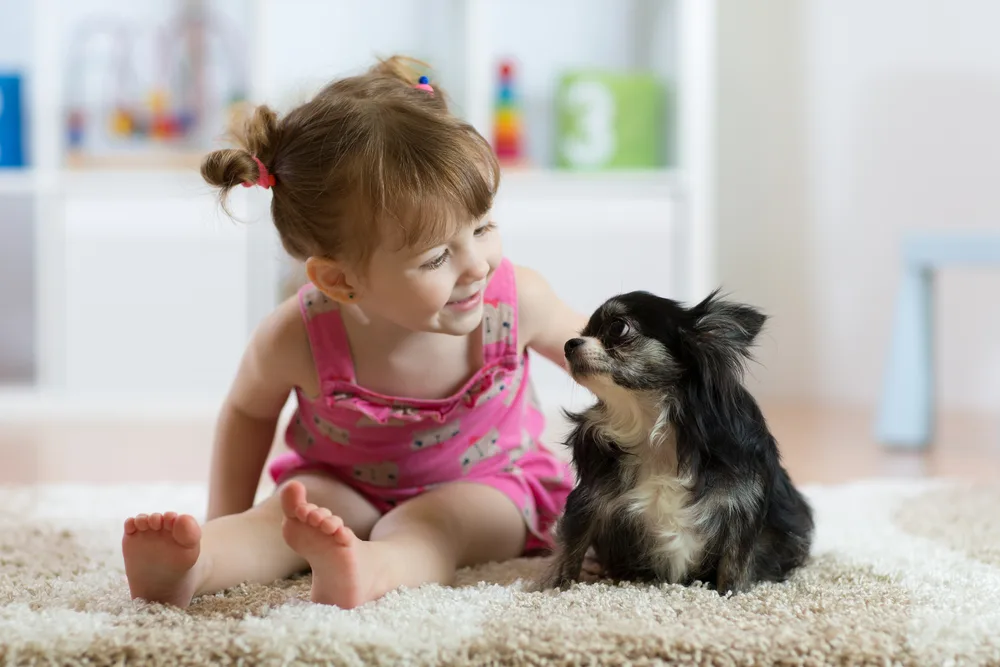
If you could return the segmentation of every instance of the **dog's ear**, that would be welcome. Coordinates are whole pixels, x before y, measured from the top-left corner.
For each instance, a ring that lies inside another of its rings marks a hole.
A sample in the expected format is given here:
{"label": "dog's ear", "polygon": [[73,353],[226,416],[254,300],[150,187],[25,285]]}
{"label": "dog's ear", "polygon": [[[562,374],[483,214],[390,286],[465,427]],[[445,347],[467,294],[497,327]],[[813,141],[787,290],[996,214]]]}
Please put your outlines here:
{"label": "dog's ear", "polygon": [[748,305],[728,301],[719,297],[719,290],[715,290],[692,310],[696,322],[695,326],[701,339],[707,344],[716,347],[720,346],[740,352],[746,353],[763,327],[766,317],[762,312]]}

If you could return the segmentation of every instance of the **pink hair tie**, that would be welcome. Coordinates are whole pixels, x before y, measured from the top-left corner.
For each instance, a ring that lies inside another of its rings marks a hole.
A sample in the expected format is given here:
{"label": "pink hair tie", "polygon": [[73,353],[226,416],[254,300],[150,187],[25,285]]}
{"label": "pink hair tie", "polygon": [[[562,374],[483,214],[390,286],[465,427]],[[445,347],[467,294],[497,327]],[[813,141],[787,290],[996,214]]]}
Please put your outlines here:
{"label": "pink hair tie", "polygon": [[414,87],[418,89],[424,90],[432,94],[434,93],[434,89],[430,86],[428,76],[421,76],[418,83]]}
{"label": "pink hair tie", "polygon": [[259,174],[256,181],[249,181],[242,183],[243,187],[250,187],[257,185],[267,189],[275,185],[276,181],[274,176],[270,174],[267,168],[257,156],[252,156],[252,158],[257,164]]}

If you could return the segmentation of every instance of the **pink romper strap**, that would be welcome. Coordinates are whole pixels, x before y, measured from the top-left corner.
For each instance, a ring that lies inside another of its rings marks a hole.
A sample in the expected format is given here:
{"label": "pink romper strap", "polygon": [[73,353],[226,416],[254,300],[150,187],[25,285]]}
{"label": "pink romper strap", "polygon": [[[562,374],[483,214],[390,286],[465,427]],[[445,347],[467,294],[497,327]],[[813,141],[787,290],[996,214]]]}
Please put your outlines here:
{"label": "pink romper strap", "polygon": [[484,319],[483,323],[484,339],[483,357],[486,363],[507,357],[518,355],[518,305],[515,266],[504,257],[491,278],[484,295]]}
{"label": "pink romper strap", "polygon": [[299,303],[311,347],[315,365],[321,383],[332,381],[354,382],[354,372],[349,342],[342,322],[339,305],[311,284],[305,284],[298,292]]}

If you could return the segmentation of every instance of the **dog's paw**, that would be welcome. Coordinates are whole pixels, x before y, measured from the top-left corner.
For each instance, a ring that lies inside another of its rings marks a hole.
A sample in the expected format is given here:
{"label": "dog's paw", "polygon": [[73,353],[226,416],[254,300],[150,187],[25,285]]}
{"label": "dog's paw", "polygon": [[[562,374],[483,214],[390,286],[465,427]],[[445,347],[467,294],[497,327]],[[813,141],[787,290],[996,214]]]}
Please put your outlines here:
{"label": "dog's paw", "polygon": [[565,576],[561,576],[552,579],[548,582],[546,590],[554,590],[565,591],[570,589],[578,581],[576,578]]}
{"label": "dog's paw", "polygon": [[603,567],[592,554],[588,554],[584,560],[579,577],[579,581],[586,583],[595,583],[605,577],[605,572]]}
{"label": "dog's paw", "polygon": [[554,590],[565,590],[569,588],[573,582],[564,577],[557,575],[553,576],[547,574],[535,581],[531,589],[536,592],[544,592]]}
{"label": "dog's paw", "polygon": [[577,582],[577,578],[568,575],[566,568],[559,564],[556,564],[537,580],[531,590],[538,592],[542,592],[552,590],[568,590],[573,584]]}
{"label": "dog's paw", "polygon": [[713,587],[720,597],[734,597],[748,592],[753,586],[753,582],[746,580],[727,580],[719,578]]}

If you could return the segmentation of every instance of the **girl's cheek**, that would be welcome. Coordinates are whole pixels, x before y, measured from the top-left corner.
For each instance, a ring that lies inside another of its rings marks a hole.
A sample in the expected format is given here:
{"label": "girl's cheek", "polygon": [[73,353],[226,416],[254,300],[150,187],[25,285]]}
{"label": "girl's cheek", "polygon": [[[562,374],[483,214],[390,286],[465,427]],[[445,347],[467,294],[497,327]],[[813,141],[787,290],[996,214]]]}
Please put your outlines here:
{"label": "girl's cheek", "polygon": [[439,277],[435,277],[435,279],[428,279],[421,287],[419,293],[421,300],[430,306],[434,305],[443,300],[447,300],[449,293],[449,289]]}

